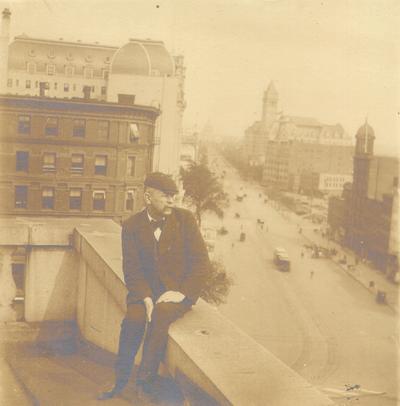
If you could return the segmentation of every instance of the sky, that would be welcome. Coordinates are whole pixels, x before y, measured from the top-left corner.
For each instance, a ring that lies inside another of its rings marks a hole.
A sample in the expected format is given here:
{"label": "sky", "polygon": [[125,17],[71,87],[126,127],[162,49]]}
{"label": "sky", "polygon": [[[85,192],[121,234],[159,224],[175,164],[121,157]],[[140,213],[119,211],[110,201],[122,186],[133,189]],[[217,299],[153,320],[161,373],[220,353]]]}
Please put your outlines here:
{"label": "sky", "polygon": [[25,33],[32,37],[92,42],[121,46],[130,38],[149,38],[164,41],[170,53],[184,55],[187,72],[185,83],[187,106],[184,117],[184,127],[200,130],[209,122],[216,134],[239,137],[243,135],[246,128],[261,117],[263,92],[273,80],[279,95],[279,110],[290,115],[313,117],[327,124],[341,123],[350,136],[354,136],[358,128],[366,121],[375,129],[377,152],[383,154],[399,153],[400,139],[400,47],[399,43],[400,1],[395,0],[151,0],[0,0],[0,8],[9,7],[12,13],[11,36]]}

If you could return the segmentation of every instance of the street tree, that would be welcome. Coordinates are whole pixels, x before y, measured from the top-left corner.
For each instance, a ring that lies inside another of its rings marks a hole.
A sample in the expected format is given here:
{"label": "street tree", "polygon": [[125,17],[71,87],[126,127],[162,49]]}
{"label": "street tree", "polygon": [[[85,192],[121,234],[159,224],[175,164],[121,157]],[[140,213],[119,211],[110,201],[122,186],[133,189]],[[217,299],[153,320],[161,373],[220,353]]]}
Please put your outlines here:
{"label": "street tree", "polygon": [[224,265],[221,261],[213,260],[211,262],[211,266],[207,275],[203,289],[200,296],[208,303],[218,306],[219,305],[226,302],[230,289],[234,283],[234,281],[232,277],[228,275]]}
{"label": "street tree", "polygon": [[184,202],[195,208],[195,216],[198,222],[199,226],[201,226],[201,222],[202,214],[207,211],[211,211],[221,218],[223,217],[223,208],[225,205],[227,200],[227,196],[223,189],[222,185],[214,174],[209,169],[205,164],[199,164],[192,162],[187,169],[181,168],[180,174],[184,191]]}

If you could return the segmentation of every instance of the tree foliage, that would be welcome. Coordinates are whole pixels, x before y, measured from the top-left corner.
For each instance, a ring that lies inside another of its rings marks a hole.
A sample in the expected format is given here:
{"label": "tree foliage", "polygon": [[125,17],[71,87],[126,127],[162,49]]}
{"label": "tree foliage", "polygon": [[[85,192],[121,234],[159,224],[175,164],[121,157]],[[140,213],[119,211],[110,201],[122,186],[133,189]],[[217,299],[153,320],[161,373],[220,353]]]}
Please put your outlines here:
{"label": "tree foliage", "polygon": [[227,275],[224,265],[220,262],[215,260],[211,262],[211,268],[207,276],[204,287],[201,294],[201,298],[205,300],[206,302],[214,305],[218,305],[226,302],[226,297],[227,297],[231,287],[233,284],[233,279]]}
{"label": "tree foliage", "polygon": [[222,185],[217,178],[208,168],[204,163],[198,164],[193,162],[187,169],[181,168],[181,176],[184,192],[184,201],[195,208],[195,215],[199,225],[201,225],[201,216],[206,211],[211,211],[217,214],[218,217],[223,217],[223,208],[226,202],[227,195],[224,193]]}

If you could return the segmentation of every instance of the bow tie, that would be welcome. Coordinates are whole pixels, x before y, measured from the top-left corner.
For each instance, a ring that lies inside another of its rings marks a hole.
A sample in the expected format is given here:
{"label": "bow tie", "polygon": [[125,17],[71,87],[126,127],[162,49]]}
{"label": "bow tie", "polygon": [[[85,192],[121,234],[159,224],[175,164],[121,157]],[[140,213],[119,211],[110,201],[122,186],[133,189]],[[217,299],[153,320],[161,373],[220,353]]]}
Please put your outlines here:
{"label": "bow tie", "polygon": [[163,219],[159,220],[151,220],[150,224],[154,232],[158,228],[162,230],[165,220]]}

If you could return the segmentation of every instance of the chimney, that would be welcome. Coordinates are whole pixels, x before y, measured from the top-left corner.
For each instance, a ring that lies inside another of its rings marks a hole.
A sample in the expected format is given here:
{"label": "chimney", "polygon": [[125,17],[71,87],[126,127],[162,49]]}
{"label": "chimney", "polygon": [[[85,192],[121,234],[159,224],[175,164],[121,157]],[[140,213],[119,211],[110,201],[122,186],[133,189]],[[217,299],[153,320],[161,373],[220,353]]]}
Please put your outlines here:
{"label": "chimney", "polygon": [[40,82],[39,85],[39,93],[40,97],[46,97],[48,96],[48,92],[49,86],[47,82]]}
{"label": "chimney", "polygon": [[10,19],[11,13],[7,7],[2,12],[2,16],[0,36],[0,93],[6,93],[7,89],[8,69],[8,51],[10,35]]}
{"label": "chimney", "polygon": [[121,104],[130,105],[134,105],[135,103],[135,95],[129,94],[118,94],[118,103]]}
{"label": "chimney", "polygon": [[91,91],[91,86],[84,86],[83,89],[83,94],[84,94],[83,98],[86,99],[90,99]]}

